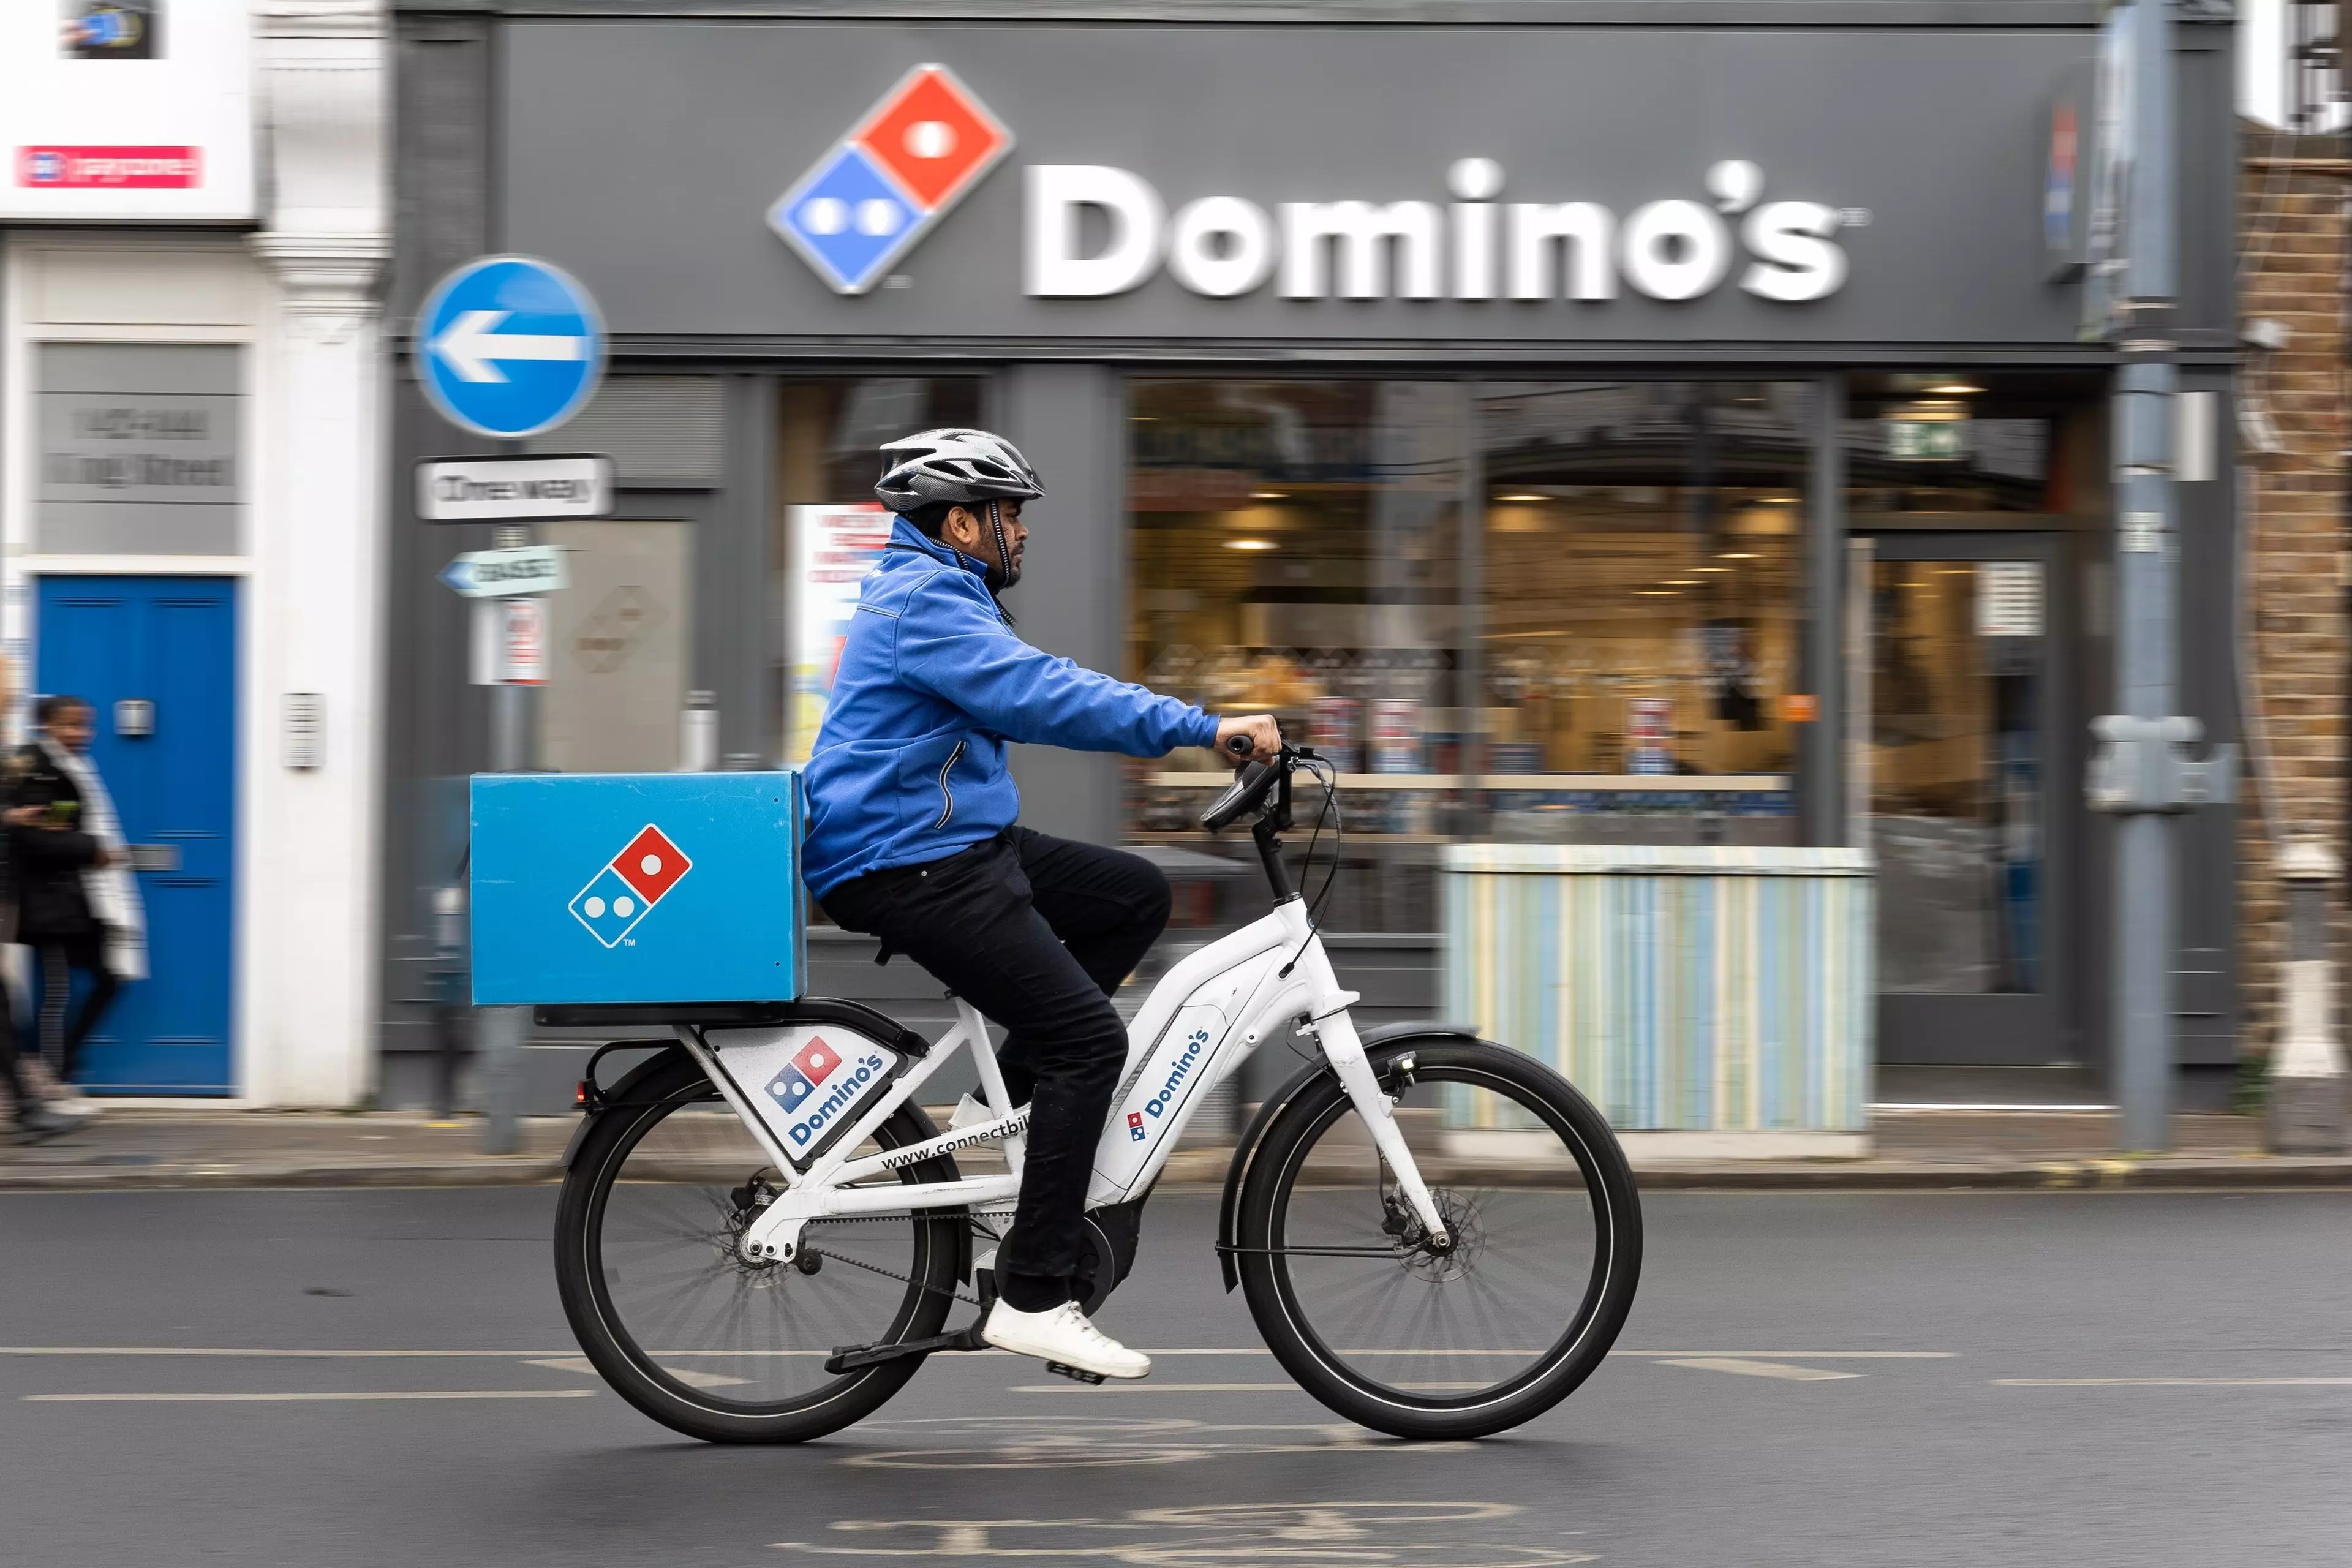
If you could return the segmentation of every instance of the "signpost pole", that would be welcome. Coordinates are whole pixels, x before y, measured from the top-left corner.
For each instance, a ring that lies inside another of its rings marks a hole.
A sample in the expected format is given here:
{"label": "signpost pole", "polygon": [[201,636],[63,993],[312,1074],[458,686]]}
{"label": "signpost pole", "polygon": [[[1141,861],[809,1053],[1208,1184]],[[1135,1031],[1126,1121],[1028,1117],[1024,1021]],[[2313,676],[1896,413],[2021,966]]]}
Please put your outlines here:
{"label": "signpost pole", "polygon": [[[415,354],[421,388],[431,405],[452,426],[499,442],[501,460],[428,459],[418,469],[418,513],[425,520],[456,522],[501,521],[497,546],[515,552],[530,547],[530,519],[600,515],[610,508],[614,467],[607,456],[528,458],[525,441],[563,425],[592,398],[604,368],[605,340],[600,314],[587,291],[561,268],[530,257],[490,256],[462,265],[438,281],[419,310]],[[477,632],[496,629],[496,647],[476,649],[483,666],[475,678],[491,682],[490,771],[525,773],[532,767],[530,686],[544,678],[546,622],[543,613],[530,622],[535,668],[524,673],[514,667],[520,629],[509,611],[492,629],[477,614]],[[516,1153],[528,1010],[516,1005],[478,1009],[487,1153]],[[543,602],[538,589],[561,584],[561,568],[477,553],[453,562],[443,580],[457,591],[497,603]]]}
{"label": "signpost pole", "polygon": [[[483,1148],[487,1154],[500,1155],[519,1153],[518,1110],[522,1089],[522,1059],[530,1016],[528,1007],[499,1006],[483,1009],[479,1031],[486,1121]],[[500,680],[490,689],[490,772],[522,773],[530,770],[530,688],[504,678],[509,672],[502,669]],[[529,525],[512,524],[497,529],[497,548],[521,548],[532,542]],[[520,448],[521,443],[509,443],[509,449]]]}

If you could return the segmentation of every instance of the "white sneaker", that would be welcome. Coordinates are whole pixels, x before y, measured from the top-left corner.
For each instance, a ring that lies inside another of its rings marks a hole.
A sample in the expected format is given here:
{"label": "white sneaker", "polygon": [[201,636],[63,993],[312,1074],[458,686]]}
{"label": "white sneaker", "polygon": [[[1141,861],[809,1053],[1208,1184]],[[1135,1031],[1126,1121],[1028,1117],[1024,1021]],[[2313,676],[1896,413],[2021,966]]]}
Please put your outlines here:
{"label": "white sneaker", "polygon": [[1024,1312],[1011,1308],[1000,1299],[992,1306],[982,1331],[982,1339],[992,1346],[1020,1354],[1030,1355],[1107,1378],[1140,1379],[1152,1370],[1150,1359],[1101,1333],[1074,1301],[1041,1312]]}

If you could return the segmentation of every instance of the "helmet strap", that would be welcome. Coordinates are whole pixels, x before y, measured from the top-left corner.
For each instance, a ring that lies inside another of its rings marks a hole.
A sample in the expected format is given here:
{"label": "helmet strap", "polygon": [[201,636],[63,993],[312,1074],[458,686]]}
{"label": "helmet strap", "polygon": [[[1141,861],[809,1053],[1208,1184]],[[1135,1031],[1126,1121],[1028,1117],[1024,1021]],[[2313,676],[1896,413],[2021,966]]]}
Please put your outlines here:
{"label": "helmet strap", "polygon": [[992,495],[988,501],[988,527],[996,537],[996,561],[981,573],[981,582],[987,585],[989,598],[996,600],[996,613],[1009,627],[1013,623],[1013,614],[997,595],[1013,585],[1013,549],[1004,541],[1004,519],[1003,503]]}

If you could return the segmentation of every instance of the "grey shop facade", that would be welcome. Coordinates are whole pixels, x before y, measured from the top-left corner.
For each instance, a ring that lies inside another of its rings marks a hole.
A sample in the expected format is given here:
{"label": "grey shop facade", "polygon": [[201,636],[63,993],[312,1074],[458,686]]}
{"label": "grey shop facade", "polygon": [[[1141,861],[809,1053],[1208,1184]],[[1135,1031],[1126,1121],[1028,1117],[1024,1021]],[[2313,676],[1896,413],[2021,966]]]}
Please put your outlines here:
{"label": "grey shop facade", "polygon": [[[2052,270],[2053,110],[2098,53],[2093,5],[1854,6],[1570,4],[1514,7],[1511,25],[1349,25],[1345,5],[1275,23],[1201,7],[1182,20],[932,21],[622,6],[397,5],[400,226],[390,318],[396,346],[383,1101],[421,1104],[434,1071],[434,898],[463,861],[462,778],[488,760],[488,703],[467,680],[465,609],[433,573],[488,530],[414,524],[404,476],[414,458],[487,449],[440,422],[417,394],[405,336],[434,279],[476,254],[542,256],[579,278],[604,309],[613,363],[593,403],[535,449],[612,453],[623,494],[613,520],[542,526],[571,563],[531,725],[535,765],[563,771],[775,765],[803,755],[822,704],[823,615],[887,437],[935,424],[1003,428],[1046,476],[1015,615],[1033,643],[1218,710],[1275,709],[1347,773],[1344,873],[1325,921],[1349,980],[1380,1016],[1426,1016],[1436,1005],[1438,857],[1451,841],[1869,845],[1881,858],[1881,1061],[2104,1068],[2105,827],[2082,805],[2088,725],[2111,687],[2110,350],[2084,338],[2083,289]],[[1257,890],[1193,825],[1213,762],[1031,752],[1015,762],[1033,826],[1145,848],[1171,870],[1180,942],[1242,910]],[[2230,27],[2178,27],[2183,191],[2180,356],[2189,390],[2227,397],[2234,368]],[[2233,824],[2211,810],[2185,827],[2180,998],[2185,1102],[2224,1098],[2236,1055]],[[2181,493],[2183,707],[2232,740],[2233,473],[2225,449]],[[922,1027],[945,1015],[924,976],[821,924],[811,933],[817,989],[876,1001]],[[533,1053],[551,1099],[577,1058]]]}

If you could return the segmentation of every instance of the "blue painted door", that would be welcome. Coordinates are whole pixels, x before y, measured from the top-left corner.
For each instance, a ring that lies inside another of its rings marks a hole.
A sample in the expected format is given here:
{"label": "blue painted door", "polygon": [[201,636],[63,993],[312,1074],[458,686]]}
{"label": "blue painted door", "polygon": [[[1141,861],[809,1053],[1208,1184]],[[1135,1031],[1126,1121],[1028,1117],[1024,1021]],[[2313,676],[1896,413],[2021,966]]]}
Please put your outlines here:
{"label": "blue painted door", "polygon": [[[83,1079],[92,1091],[124,1094],[226,1095],[232,1090],[231,1034],[235,905],[236,585],[234,580],[199,577],[51,576],[40,579],[35,691],[83,696],[95,709],[91,755],[116,805],[127,839],[160,865],[137,873],[148,929],[148,979],[126,984],[85,1049]],[[152,702],[152,731],[139,735],[135,713],[121,704]]]}

